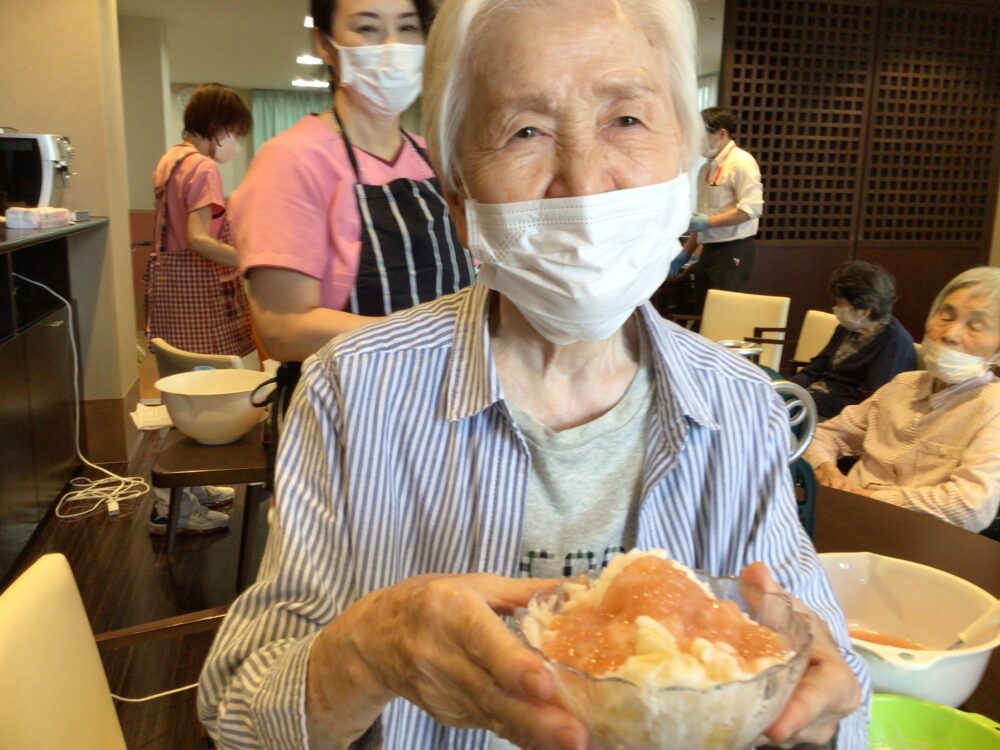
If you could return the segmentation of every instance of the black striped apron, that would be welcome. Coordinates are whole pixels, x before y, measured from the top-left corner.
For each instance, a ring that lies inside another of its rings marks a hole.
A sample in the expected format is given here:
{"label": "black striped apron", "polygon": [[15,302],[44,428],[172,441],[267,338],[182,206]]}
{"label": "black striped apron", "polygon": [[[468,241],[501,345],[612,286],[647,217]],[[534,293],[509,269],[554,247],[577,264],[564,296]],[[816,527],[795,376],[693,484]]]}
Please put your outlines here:
{"label": "black striped apron", "polygon": [[[356,280],[349,300],[348,311],[360,315],[381,316],[450,294],[473,283],[473,266],[471,257],[459,242],[436,176],[426,179],[399,178],[383,185],[364,185],[356,157],[337,114],[334,110],[333,115],[341,131],[346,151],[356,176],[355,193],[362,225],[360,258]],[[402,130],[404,138],[430,166],[426,153]]]}
{"label": "black striped apron", "polygon": [[[459,242],[437,176],[426,179],[399,178],[384,185],[367,185],[363,183],[360,169],[336,110],[331,110],[343,138],[345,149],[357,179],[355,191],[361,224],[361,246],[357,277],[348,302],[347,311],[364,316],[383,316],[457,291],[471,284],[474,276],[471,256]],[[277,386],[270,397],[270,423],[267,433],[269,482],[272,487],[276,447],[282,430],[284,415],[300,375],[301,362],[287,362],[280,366],[276,380]],[[427,154],[402,130],[403,137],[431,167]]]}

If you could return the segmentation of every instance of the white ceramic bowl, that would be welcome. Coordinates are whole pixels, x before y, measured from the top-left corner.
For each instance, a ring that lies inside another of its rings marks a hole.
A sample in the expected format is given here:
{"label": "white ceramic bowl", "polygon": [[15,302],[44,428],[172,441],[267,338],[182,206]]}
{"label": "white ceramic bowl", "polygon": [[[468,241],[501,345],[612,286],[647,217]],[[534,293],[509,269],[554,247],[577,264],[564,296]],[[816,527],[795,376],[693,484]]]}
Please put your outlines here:
{"label": "white ceramic bowl", "polygon": [[1000,643],[1000,625],[988,629],[962,647],[951,651],[945,650],[958,639],[958,634],[992,606],[997,600],[986,591],[956,576],[928,566],[870,553],[825,553],[820,558],[845,613],[849,627],[872,631],[921,644],[927,650],[916,650],[875,644],[854,637],[851,641],[870,666],[875,691],[912,696],[954,707],[962,704],[978,686],[994,648]]}
{"label": "white ceramic bowl", "polygon": [[[759,592],[744,600],[740,580],[730,577],[717,578],[695,570],[698,579],[710,588],[715,597],[734,601],[751,619],[786,636],[793,655],[788,662],[771,667],[750,679],[725,683],[704,689],[673,687],[646,689],[618,677],[595,677],[544,656],[537,646],[541,641],[541,624],[531,612],[533,607],[517,610],[515,620],[523,639],[540,654],[555,677],[558,697],[588,727],[591,748],[598,750],[743,750],[760,743],[762,732],[777,718],[804,672],[812,638],[806,618],[794,612],[787,597]],[[557,613],[567,594],[562,587],[555,591],[537,591],[532,600],[543,609]]]}
{"label": "white ceramic bowl", "polygon": [[253,405],[250,400],[251,393],[270,377],[267,373],[253,370],[229,369],[213,369],[180,373],[159,379],[155,384],[174,424],[181,432],[202,444],[217,445],[235,442],[252,429],[262,418],[265,409]]}

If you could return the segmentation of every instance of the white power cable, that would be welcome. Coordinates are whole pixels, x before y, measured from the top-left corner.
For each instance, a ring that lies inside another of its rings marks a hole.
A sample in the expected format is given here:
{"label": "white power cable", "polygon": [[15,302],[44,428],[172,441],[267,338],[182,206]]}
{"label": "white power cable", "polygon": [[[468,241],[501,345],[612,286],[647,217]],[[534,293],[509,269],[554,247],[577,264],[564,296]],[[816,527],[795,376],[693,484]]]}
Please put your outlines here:
{"label": "white power cable", "polygon": [[69,485],[80,488],[65,493],[58,502],[54,511],[57,518],[68,519],[78,518],[91,514],[104,506],[110,516],[118,516],[121,504],[140,499],[150,491],[150,486],[142,477],[123,477],[89,461],[81,452],[79,442],[80,426],[79,354],[75,339],[73,311],[69,301],[46,285],[13,272],[14,277],[44,289],[60,301],[66,308],[68,316],[69,338],[73,355],[74,420],[74,443],[76,454],[83,463],[105,475],[98,479],[78,477],[72,479]]}
{"label": "white power cable", "polygon": [[116,700],[131,703],[140,703],[193,689],[198,687],[198,683],[193,683],[188,685],[176,688],[140,698],[132,698],[119,696],[112,693],[111,697]]}

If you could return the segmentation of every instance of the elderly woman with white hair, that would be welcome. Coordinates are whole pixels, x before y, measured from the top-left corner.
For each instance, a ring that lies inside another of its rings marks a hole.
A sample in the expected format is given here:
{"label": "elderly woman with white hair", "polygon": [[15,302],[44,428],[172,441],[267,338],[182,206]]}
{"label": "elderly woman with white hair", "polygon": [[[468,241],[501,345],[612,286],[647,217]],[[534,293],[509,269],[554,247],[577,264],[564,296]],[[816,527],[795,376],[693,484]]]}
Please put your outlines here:
{"label": "elderly woman with white hair", "polygon": [[445,0],[429,36],[425,62],[424,130],[460,236],[482,265],[476,285],[337,338],[305,362],[278,455],[276,523],[258,582],[235,601],[205,665],[199,693],[199,714],[220,747],[509,748],[509,744],[567,750],[588,747],[587,729],[556,698],[552,673],[504,624],[503,616],[561,576],[596,570],[622,549],[663,547],[672,558],[715,575],[738,575],[768,591],[790,591],[810,620],[814,637],[807,672],[767,734],[772,742],[865,747],[869,684],[863,662],[851,651],[843,616],[798,516],[786,461],[788,415],[759,369],[657,316],[648,299],[664,279],[690,215],[686,170],[702,136],[695,95],[695,29],[689,0]]}
{"label": "elderly woman with white hair", "polygon": [[[847,407],[839,416],[820,425],[806,456],[821,483],[931,515],[975,532],[988,528],[997,517],[1000,495],[1000,382],[992,371],[1000,355],[1000,267],[977,267],[959,274],[940,291],[931,308],[921,351],[926,370],[901,373],[860,404]],[[837,468],[837,459],[846,456],[860,457],[846,476]]]}

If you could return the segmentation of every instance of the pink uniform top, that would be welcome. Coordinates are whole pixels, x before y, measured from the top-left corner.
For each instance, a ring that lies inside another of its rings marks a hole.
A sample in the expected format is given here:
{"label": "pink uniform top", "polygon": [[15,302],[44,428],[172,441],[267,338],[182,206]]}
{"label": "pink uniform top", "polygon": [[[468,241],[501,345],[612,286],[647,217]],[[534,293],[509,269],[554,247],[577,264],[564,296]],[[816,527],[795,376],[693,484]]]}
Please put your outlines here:
{"label": "pink uniform top", "polygon": [[[241,272],[258,267],[272,267],[296,271],[321,281],[320,307],[344,310],[355,282],[360,255],[362,226],[354,188],[357,181],[341,136],[317,116],[311,114],[265,143],[254,157],[245,178],[230,198],[230,216]],[[433,170],[405,138],[394,162],[387,162],[358,148],[353,148],[364,184],[382,185],[399,178],[426,179],[434,176]],[[423,147],[425,142],[410,134]]]}
{"label": "pink uniform top", "polygon": [[160,160],[153,174],[154,187],[158,188],[164,184],[178,159],[185,154],[189,154],[179,165],[171,178],[166,191],[167,221],[167,237],[165,251],[187,248],[188,214],[207,205],[213,207],[213,218],[210,224],[210,234],[213,238],[218,239],[226,212],[226,202],[222,186],[221,175],[217,164],[209,157],[202,155],[192,144],[184,143],[172,147]]}

